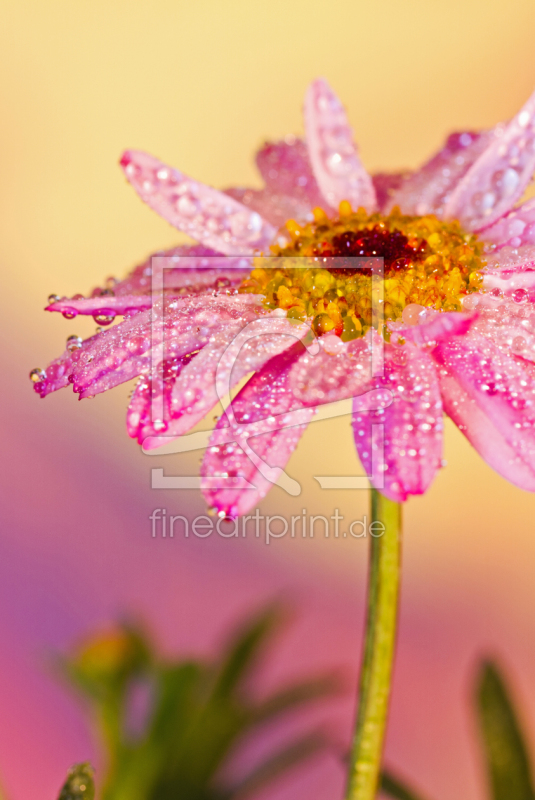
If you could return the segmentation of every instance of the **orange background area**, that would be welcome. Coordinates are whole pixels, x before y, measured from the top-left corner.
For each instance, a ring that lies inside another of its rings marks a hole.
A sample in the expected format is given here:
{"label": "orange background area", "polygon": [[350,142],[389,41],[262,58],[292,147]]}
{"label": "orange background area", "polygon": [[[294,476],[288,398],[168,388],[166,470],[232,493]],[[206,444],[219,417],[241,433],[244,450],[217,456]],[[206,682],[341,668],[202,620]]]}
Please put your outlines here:
{"label": "orange background area", "polygon": [[[125,434],[124,415],[129,386],[80,404],[67,390],[40,402],[33,394],[26,374],[62,352],[66,335],[92,333],[93,320],[71,321],[41,312],[48,293],[86,293],[108,275],[120,276],[151,252],[178,242],[181,237],[137,199],[116,163],[125,147],[141,148],[213,186],[260,185],[253,163],[254,149],[266,139],[302,132],[301,103],[308,81],[324,75],[345,103],[367,166],[372,170],[417,167],[452,130],[484,128],[512,115],[535,88],[535,5],[529,0],[451,0],[443,3],[418,0],[311,2],[226,2],[2,0],[0,30],[0,258],[2,279],[3,509],[0,582],[0,769],[13,799],[51,797],[70,762],[88,757],[89,740],[77,708],[50,677],[45,655],[129,607],[141,611],[173,650],[209,650],[224,628],[265,599],[284,590],[300,610],[301,620],[287,637],[281,671],[341,662],[353,675],[357,670],[366,556],[365,541],[285,538],[266,546],[260,541],[151,543],[148,516],[155,507],[166,506],[171,513],[203,514],[203,503],[195,492],[156,493],[149,490],[150,467],[163,466],[167,473],[197,474],[199,454],[147,458]],[[467,698],[475,664],[481,653],[497,653],[514,679],[535,756],[535,498],[507,484],[480,460],[450,423],[446,433],[446,466],[425,498],[412,499],[406,508],[403,604],[398,662],[387,759],[433,798],[475,800],[483,795]],[[366,492],[319,492],[314,475],[359,473],[347,417],[310,426],[287,470],[304,484],[302,496],[292,499],[276,487],[260,507],[270,514],[334,513],[356,520],[366,513]],[[341,767],[333,763],[313,780],[267,796],[334,800],[342,790]],[[353,711],[349,700],[339,714],[346,739]]]}

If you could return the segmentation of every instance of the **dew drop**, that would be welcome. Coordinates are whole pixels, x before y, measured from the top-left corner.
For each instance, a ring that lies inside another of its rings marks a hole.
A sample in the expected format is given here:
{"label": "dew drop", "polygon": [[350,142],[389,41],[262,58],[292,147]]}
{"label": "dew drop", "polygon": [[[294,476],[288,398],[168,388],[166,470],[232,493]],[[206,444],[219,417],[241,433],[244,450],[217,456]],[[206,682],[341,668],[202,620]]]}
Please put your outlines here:
{"label": "dew drop", "polygon": [[197,201],[190,197],[186,195],[180,197],[177,203],[177,208],[178,212],[184,216],[189,217],[193,216],[197,213],[198,207]]}
{"label": "dew drop", "polygon": [[406,365],[407,361],[407,355],[403,347],[396,347],[392,354],[392,359],[397,365],[402,366]]}
{"label": "dew drop", "polygon": [[60,296],[56,294],[50,294],[47,299],[49,304],[52,304],[57,302],[60,300]]}
{"label": "dew drop", "polygon": [[215,287],[219,289],[220,288],[224,288],[229,286],[230,285],[230,281],[229,279],[225,277],[220,277],[222,278],[218,278],[215,282]]}
{"label": "dew drop", "polygon": [[46,378],[46,372],[40,368],[32,369],[29,375],[31,381],[35,384],[44,381]]}
{"label": "dew drop", "polygon": [[233,235],[240,238],[245,237],[253,241],[258,238],[262,225],[261,217],[256,213],[252,213],[240,211],[230,216],[230,227]]}
{"label": "dew drop", "polygon": [[138,167],[134,163],[130,163],[126,165],[125,170],[126,175],[131,179],[137,177],[140,171]]}
{"label": "dew drop", "polygon": [[472,205],[476,213],[484,215],[489,215],[496,202],[496,195],[492,192],[476,192],[473,196],[472,201]]}
{"label": "dew drop", "polygon": [[469,294],[464,297],[462,301],[463,308],[467,311],[471,311],[475,309],[479,302],[479,296],[476,294]]}
{"label": "dew drop", "polygon": [[407,325],[413,326],[418,324],[423,321],[423,318],[425,314],[425,307],[419,304],[411,303],[404,307],[402,314],[402,320]]}
{"label": "dew drop", "polygon": [[528,299],[528,293],[524,288],[519,288],[513,291],[511,296],[514,302],[518,304],[525,303]]}
{"label": "dew drop", "polygon": [[326,164],[330,173],[336,176],[345,176],[351,170],[352,166],[351,162],[348,160],[344,160],[342,156],[339,152],[334,152],[329,155]]}
{"label": "dew drop", "polygon": [[510,196],[516,189],[520,179],[518,172],[514,168],[510,167],[504,170],[499,170],[494,173],[491,180],[492,185],[494,189],[504,196]]}
{"label": "dew drop", "polygon": [[111,312],[106,313],[100,313],[93,315],[93,319],[101,326],[105,326],[109,325],[114,321],[115,317],[115,313]]}
{"label": "dew drop", "polygon": [[76,335],[72,335],[67,338],[66,347],[69,352],[74,352],[82,347],[82,338]]}
{"label": "dew drop", "polygon": [[521,336],[518,336],[513,339],[511,346],[512,353],[519,355],[524,352],[526,346],[526,342],[525,338]]}

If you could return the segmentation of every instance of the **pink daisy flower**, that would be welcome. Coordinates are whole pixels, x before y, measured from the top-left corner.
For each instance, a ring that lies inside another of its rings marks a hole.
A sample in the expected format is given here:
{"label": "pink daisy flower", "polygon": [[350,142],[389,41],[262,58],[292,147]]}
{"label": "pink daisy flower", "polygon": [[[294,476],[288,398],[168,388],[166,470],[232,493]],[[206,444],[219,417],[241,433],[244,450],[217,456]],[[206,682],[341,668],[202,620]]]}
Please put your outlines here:
{"label": "pink daisy flower", "polygon": [[[512,120],[483,133],[454,133],[432,159],[414,173],[368,175],[360,159],[343,107],[324,80],[312,83],[304,100],[305,140],[291,136],[261,148],[256,160],[265,184],[262,190],[239,188],[219,191],[194,180],[149,155],[128,150],[121,160],[126,176],[141,198],[166,220],[199,243],[156,254],[167,258],[163,294],[157,310],[163,322],[155,335],[151,258],[122,280],[92,292],[91,297],[51,298],[47,309],[71,318],[78,314],[92,315],[102,326],[123,315],[123,321],[85,340],[71,336],[65,352],[45,369],[31,371],[34,388],[41,397],[70,384],[82,399],[139,376],[127,413],[128,434],[150,448],[186,433],[219,402],[218,383],[231,387],[253,373],[216,425],[201,468],[206,500],[221,516],[242,514],[255,505],[281,473],[318,405],[353,396],[353,431],[358,454],[372,481],[389,499],[399,502],[426,491],[442,464],[443,412],[447,413],[482,456],[497,471],[519,487],[535,492],[535,200],[518,204],[535,171],[535,94]],[[369,303],[370,271],[338,273],[325,259],[342,256],[384,257],[384,327],[375,325]],[[302,271],[281,267],[274,279],[260,257],[262,253],[288,258],[306,256],[315,260],[316,267]],[[373,346],[381,335],[383,358],[380,374],[372,368]],[[373,460],[379,448],[384,455],[380,478],[374,477]],[[164,353],[158,379],[150,371],[155,352]],[[154,418],[155,397],[163,412]],[[372,435],[380,423],[381,437]],[[317,336],[310,347],[310,330]]]}

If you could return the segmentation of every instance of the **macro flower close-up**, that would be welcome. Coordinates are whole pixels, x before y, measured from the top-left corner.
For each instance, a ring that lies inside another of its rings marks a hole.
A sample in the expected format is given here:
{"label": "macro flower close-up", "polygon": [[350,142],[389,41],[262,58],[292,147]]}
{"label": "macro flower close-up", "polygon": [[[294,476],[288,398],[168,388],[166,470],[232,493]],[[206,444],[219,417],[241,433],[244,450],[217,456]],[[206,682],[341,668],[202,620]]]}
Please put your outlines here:
{"label": "macro flower close-up", "polygon": [[427,3],[422,0],[230,2],[6,0],[0,28],[0,261],[4,286],[2,475],[0,505],[0,800],[487,800],[535,800],[535,330],[535,5],[529,0],[473,0]]}
{"label": "macro flower close-up", "polygon": [[206,446],[200,485],[212,515],[231,522],[250,511],[275,483],[297,496],[301,488],[283,471],[304,430],[321,407],[352,398],[352,428],[357,451],[371,485],[371,533],[367,615],[356,723],[347,776],[346,800],[373,800],[380,786],[397,629],[403,502],[428,490],[443,462],[443,415],[447,414],[491,467],[519,488],[535,492],[535,202],[524,197],[535,171],[535,94],[511,120],[486,131],[453,133],[439,152],[415,172],[369,175],[361,161],[343,105],[323,78],[310,84],[304,102],[304,136],[265,144],[256,156],[264,189],[232,188],[222,192],[193,179],[144,152],[127,150],[120,161],[129,182],[151,209],[197,242],[153,255],[121,281],[110,279],[88,297],[50,297],[47,309],[69,318],[90,314],[101,327],[88,339],[70,335],[65,353],[45,368],[31,371],[34,390],[42,397],[69,384],[82,400],[138,377],[127,411],[128,433],[149,452],[187,433],[221,402],[223,410]]}
{"label": "macro flower close-up", "polygon": [[[103,327],[122,315],[125,320],[88,338],[70,337],[65,353],[45,368],[30,373],[39,396],[70,386],[86,399],[140,375],[127,412],[128,433],[149,450],[189,431],[219,402],[218,384],[234,386],[253,373],[216,424],[201,469],[203,490],[210,506],[220,515],[234,517],[251,509],[277,479],[318,405],[353,397],[352,427],[358,454],[372,484],[397,503],[427,491],[442,463],[444,411],[494,469],[519,487],[535,492],[535,201],[521,201],[535,171],[535,96],[509,121],[484,132],[452,133],[441,150],[415,172],[369,175],[361,161],[342,104],[325,80],[310,85],[304,105],[305,135],[263,145],[256,158],[265,185],[263,189],[232,188],[223,192],[206,186],[142,152],[128,150],[120,160],[127,178],[143,200],[167,221],[199,243],[155,254],[166,259],[161,295],[154,296],[152,257],[119,282],[113,279],[87,297],[50,297],[47,309],[66,316],[91,315]],[[373,258],[384,260],[378,316],[372,298]],[[363,269],[335,266],[347,258],[372,259]],[[158,334],[152,328],[158,302],[162,321]],[[372,365],[374,348],[382,353],[379,367]],[[157,397],[162,413],[154,414]],[[153,367],[160,349],[164,357]]]}

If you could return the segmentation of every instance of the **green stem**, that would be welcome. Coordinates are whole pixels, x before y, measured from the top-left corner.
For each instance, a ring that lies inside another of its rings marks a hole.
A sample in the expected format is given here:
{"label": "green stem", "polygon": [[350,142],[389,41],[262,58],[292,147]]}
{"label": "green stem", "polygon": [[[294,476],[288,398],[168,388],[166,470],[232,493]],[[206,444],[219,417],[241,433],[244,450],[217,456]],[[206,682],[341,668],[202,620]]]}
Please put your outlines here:
{"label": "green stem", "polygon": [[402,514],[401,505],[386,498],[373,488],[371,494],[371,520],[384,524],[384,534],[371,537],[366,631],[360,681],[359,705],[354,742],[352,750],[346,800],[374,800],[378,789],[382,754],[388,709],[396,635],[400,569],[400,554]]}

